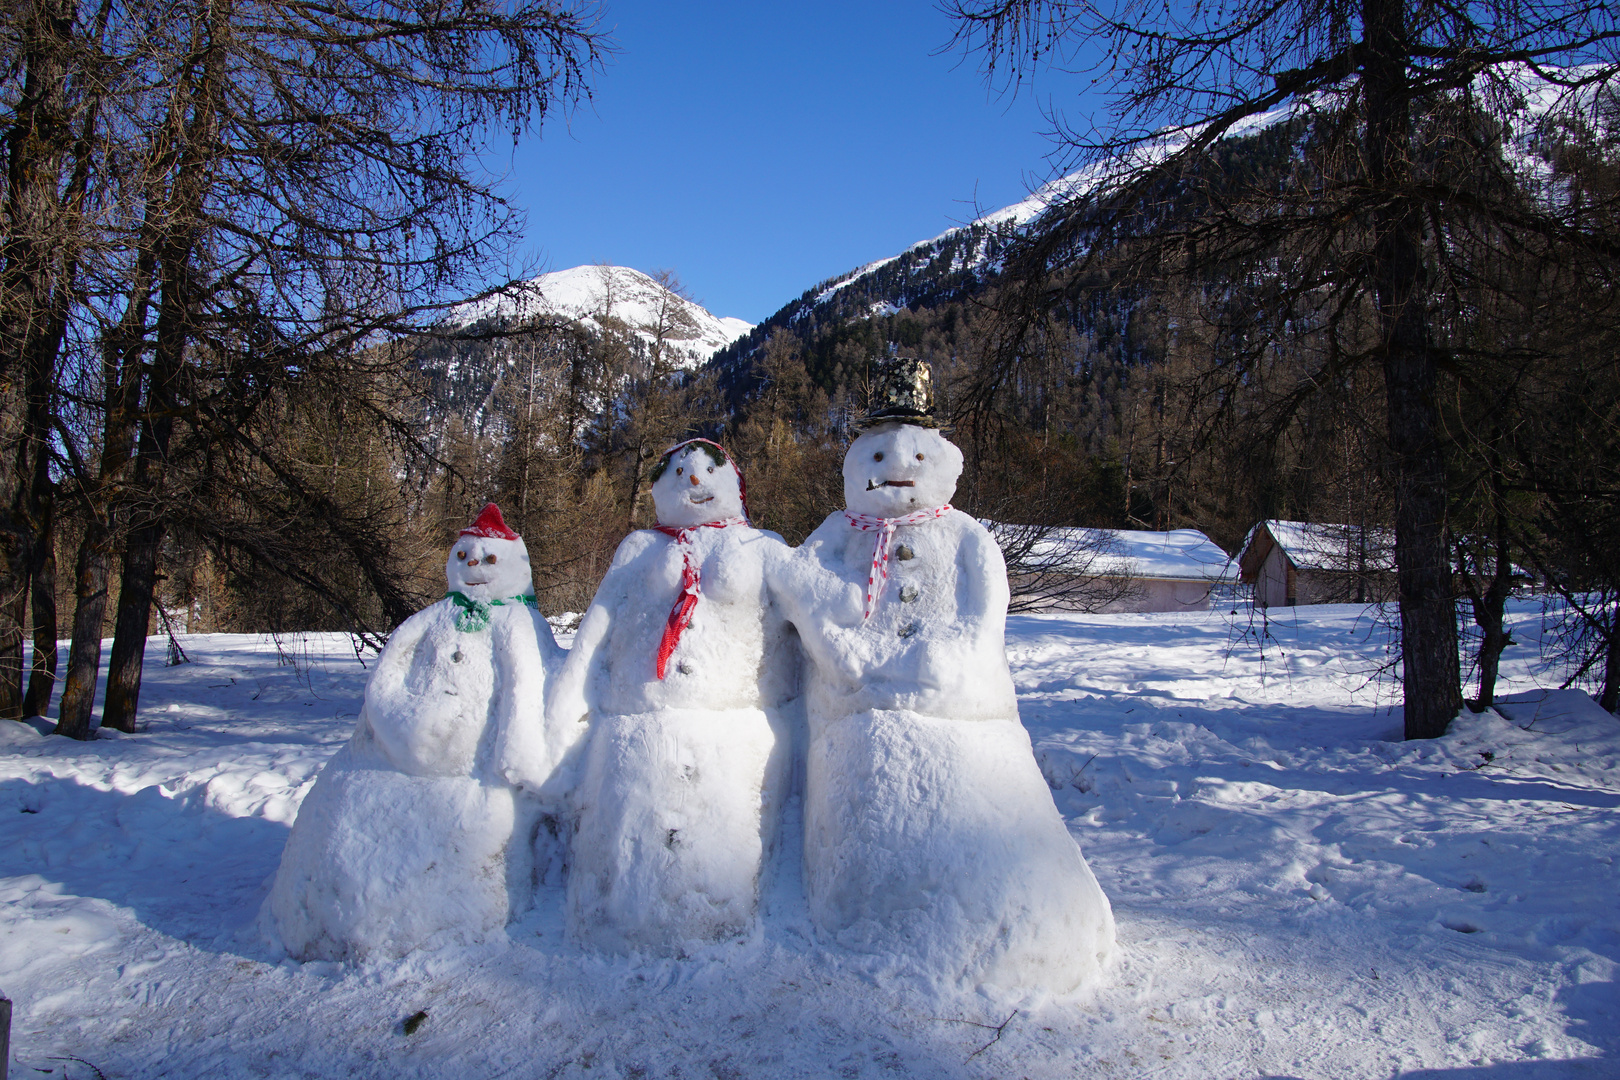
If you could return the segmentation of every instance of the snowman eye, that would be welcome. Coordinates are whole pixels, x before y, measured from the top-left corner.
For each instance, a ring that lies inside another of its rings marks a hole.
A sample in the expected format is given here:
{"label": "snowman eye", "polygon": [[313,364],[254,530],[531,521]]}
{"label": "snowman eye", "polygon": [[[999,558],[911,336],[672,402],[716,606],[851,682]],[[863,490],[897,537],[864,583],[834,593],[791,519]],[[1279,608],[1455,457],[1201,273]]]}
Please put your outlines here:
{"label": "snowman eye", "polygon": [[456,551],[456,558],[459,560],[465,560],[466,556],[466,551]]}
{"label": "snowman eye", "polygon": [[920,461],[924,461],[924,454],[920,453],[916,453],[916,460]]}
{"label": "snowman eye", "polygon": [[884,456],[883,452],[879,451],[873,454],[873,460],[877,462],[881,462]]}
{"label": "snowman eye", "polygon": [[677,476],[683,475],[684,471],[683,467],[678,467],[676,471]]}
{"label": "snowman eye", "polygon": [[709,466],[706,471],[711,474],[715,471],[713,466]]}
{"label": "snowman eye", "polygon": [[487,564],[492,564],[496,563],[497,559],[496,555],[492,554],[485,555],[484,562]]}

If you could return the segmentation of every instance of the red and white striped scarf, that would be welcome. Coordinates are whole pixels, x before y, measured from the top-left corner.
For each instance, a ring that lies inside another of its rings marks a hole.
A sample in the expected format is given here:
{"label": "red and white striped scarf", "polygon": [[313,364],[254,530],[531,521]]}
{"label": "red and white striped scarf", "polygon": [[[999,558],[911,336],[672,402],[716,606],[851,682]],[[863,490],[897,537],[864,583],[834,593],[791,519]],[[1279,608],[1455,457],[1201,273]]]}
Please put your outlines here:
{"label": "red and white striped scarf", "polygon": [[864,531],[875,531],[879,534],[874,539],[874,552],[866,593],[864,618],[869,619],[875,609],[876,603],[886,587],[890,552],[897,527],[922,524],[942,517],[953,509],[949,503],[936,508],[921,510],[896,518],[884,518],[845,511],[845,516],[854,528]]}
{"label": "red and white striped scarf", "polygon": [[657,677],[661,680],[665,677],[668,660],[673,653],[685,628],[690,625],[692,613],[700,595],[701,575],[692,540],[699,528],[725,528],[735,524],[749,525],[746,517],[732,517],[722,520],[678,527],[659,524],[654,526],[655,530],[672,537],[683,558],[682,588],[669,614],[659,647],[656,666]]}

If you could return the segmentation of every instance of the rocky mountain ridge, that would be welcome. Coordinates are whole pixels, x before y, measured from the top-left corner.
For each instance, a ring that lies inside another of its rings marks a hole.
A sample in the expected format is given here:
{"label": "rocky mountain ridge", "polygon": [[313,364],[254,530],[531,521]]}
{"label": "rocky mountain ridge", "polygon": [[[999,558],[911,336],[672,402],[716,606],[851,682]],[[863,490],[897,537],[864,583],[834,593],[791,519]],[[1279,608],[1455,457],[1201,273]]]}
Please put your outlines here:
{"label": "rocky mountain ridge", "polygon": [[716,316],[660,279],[633,268],[593,263],[544,274],[513,288],[454,308],[445,324],[452,328],[470,328],[492,320],[513,326],[549,316],[571,320],[597,334],[611,327],[628,331],[649,348],[665,347],[677,367],[690,369],[700,366],[719,350],[754,328],[742,319]]}

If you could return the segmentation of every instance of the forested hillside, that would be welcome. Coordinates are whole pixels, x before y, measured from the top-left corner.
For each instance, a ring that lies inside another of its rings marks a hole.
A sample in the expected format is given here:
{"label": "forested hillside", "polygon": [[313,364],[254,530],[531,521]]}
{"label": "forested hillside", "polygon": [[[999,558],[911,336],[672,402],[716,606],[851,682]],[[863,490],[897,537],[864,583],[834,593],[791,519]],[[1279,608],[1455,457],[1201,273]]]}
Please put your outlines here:
{"label": "forested hillside", "polygon": [[[1187,378],[1212,354],[1204,293],[1181,281],[1125,281],[1099,263],[1096,283],[1070,296],[1054,296],[1015,383],[1002,388],[987,410],[963,400],[995,345],[1002,259],[1057,191],[1084,186],[1089,177],[1077,174],[1020,203],[894,256],[816,285],[716,356],[711,365],[738,412],[747,414],[783,356],[795,356],[809,382],[833,399],[858,400],[871,362],[896,351],[925,358],[936,367],[945,412],[969,422],[969,490],[987,514],[1052,524],[1148,528],[1199,527],[1234,552],[1253,523],[1267,516],[1351,522],[1377,516],[1370,466],[1374,449],[1357,430],[1370,418],[1344,414],[1352,403],[1320,404],[1268,436],[1268,446],[1247,445],[1239,432],[1201,433],[1188,411],[1195,408]],[[1287,183],[1309,134],[1307,122],[1281,110],[1243,135],[1218,142],[1208,163],[1211,173],[1228,179],[1230,189]],[[1141,227],[1169,218],[1193,221],[1208,208],[1208,195],[1169,190],[1153,193],[1153,210]]]}

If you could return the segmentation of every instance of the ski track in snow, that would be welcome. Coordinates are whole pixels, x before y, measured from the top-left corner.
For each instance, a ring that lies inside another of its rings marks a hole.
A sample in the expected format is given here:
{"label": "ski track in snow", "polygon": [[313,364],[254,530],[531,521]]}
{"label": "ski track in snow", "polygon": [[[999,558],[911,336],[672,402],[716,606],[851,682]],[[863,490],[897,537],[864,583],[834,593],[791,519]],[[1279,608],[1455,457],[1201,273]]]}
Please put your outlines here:
{"label": "ski track in snow", "polygon": [[[1444,740],[1404,744],[1387,677],[1388,630],[1359,607],[1337,606],[1258,613],[1012,616],[1007,643],[1023,716],[1057,803],[1116,908],[1121,955],[1108,985],[1083,1001],[928,1001],[874,965],[815,946],[798,895],[796,851],[777,859],[763,940],[680,961],[633,962],[588,956],[562,941],[559,890],[549,890],[503,942],[418,953],[398,963],[350,966],[277,960],[253,925],[301,796],[353,728],[366,675],[341,634],[283,640],[225,635],[184,637],[193,664],[164,668],[162,639],[153,639],[141,706],[148,731],[84,744],[41,736],[28,724],[0,724],[0,815],[13,823],[0,850],[0,989],[15,1000],[13,1076],[91,1078],[90,1062],[107,1077],[1168,1077],[1406,1077],[1500,1080],[1620,1076],[1620,874],[1620,725],[1576,691],[1538,693],[1559,681],[1538,659],[1539,616],[1518,607],[1501,692],[1524,699],[1458,722]],[[409,1037],[401,1021],[421,1009],[429,1018]]]}

